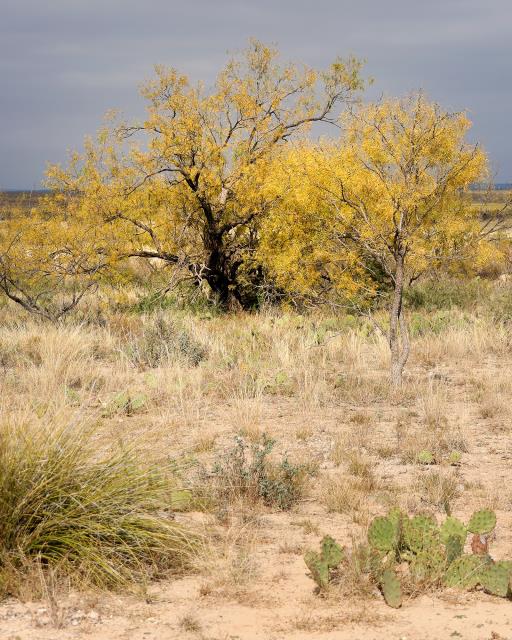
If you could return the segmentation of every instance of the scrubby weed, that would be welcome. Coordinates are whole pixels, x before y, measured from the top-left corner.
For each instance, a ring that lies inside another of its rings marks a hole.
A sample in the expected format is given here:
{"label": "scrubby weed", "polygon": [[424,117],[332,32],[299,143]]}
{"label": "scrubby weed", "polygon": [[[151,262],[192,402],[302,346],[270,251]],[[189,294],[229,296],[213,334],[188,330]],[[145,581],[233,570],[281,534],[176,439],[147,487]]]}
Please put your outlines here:
{"label": "scrubby weed", "polygon": [[133,337],[127,347],[127,351],[130,358],[137,365],[144,368],[153,368],[161,365],[167,361],[174,360],[181,360],[188,364],[196,366],[208,356],[208,350],[192,336],[184,327],[180,327],[175,321],[162,313],[158,313],[154,318],[147,319],[139,336]]}
{"label": "scrubby weed", "polygon": [[282,510],[290,509],[304,495],[306,478],[310,473],[310,469],[305,465],[291,462],[286,456],[277,461],[270,458],[275,442],[264,433],[259,440],[249,444],[240,436],[236,436],[232,448],[221,455],[214,464],[206,477],[208,489],[216,505],[224,508],[236,502],[241,497],[253,503],[260,503]]}
{"label": "scrubby weed", "polygon": [[188,565],[196,539],[167,515],[174,482],[170,469],[138,459],[134,452],[113,449],[101,455],[95,447],[95,433],[92,427],[63,419],[60,424],[54,419],[50,424],[30,423],[14,425],[4,422],[0,423],[0,593],[17,593],[27,573],[39,565],[71,577],[73,582],[97,585],[101,587],[126,587],[169,572],[180,572]]}
{"label": "scrubby weed", "polygon": [[202,628],[200,623],[198,619],[192,614],[188,614],[184,616],[179,620],[179,626],[182,631],[186,633],[192,633],[196,634],[200,633]]}

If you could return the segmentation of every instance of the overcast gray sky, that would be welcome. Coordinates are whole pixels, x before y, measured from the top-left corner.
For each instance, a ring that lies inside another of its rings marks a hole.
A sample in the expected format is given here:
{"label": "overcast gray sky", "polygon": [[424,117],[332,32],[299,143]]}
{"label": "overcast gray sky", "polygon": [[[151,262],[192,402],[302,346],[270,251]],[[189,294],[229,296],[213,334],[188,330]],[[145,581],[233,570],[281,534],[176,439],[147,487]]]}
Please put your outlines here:
{"label": "overcast gray sky", "polygon": [[489,152],[498,181],[512,181],[512,151],[510,122],[512,114],[512,0],[238,0],[0,0],[0,188],[39,188],[47,161],[65,161],[68,149],[80,148],[84,135],[96,132],[106,111],[115,107],[130,116],[142,116],[144,106],[137,93],[141,81],[151,76],[155,62],[175,66],[193,78],[212,81],[226,57],[226,52],[243,48],[250,36],[278,45],[285,58],[323,67],[337,55],[352,53],[367,60],[366,72],[376,79],[370,98],[382,93],[401,94],[420,88],[449,109],[467,108],[474,123],[472,138],[481,142]]}

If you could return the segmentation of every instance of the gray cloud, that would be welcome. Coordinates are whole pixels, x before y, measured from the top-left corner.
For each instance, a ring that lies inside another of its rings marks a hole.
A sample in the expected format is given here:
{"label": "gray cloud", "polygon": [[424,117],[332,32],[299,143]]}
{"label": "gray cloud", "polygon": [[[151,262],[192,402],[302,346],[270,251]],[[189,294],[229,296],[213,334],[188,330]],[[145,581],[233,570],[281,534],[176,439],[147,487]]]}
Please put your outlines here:
{"label": "gray cloud", "polygon": [[400,94],[422,87],[435,100],[452,109],[467,108],[474,122],[472,138],[480,141],[488,150],[499,180],[512,180],[512,151],[507,137],[512,98],[512,3],[508,0],[321,0],[197,0],[188,3],[169,0],[0,0],[0,188],[38,187],[47,161],[64,161],[68,149],[80,147],[84,135],[96,131],[106,111],[115,107],[130,116],[142,115],[144,106],[136,91],[142,80],[151,76],[154,63],[174,65],[195,79],[212,81],[228,52],[244,47],[249,36],[278,44],[285,58],[324,66],[339,54],[353,53],[368,60],[366,70],[376,81],[369,94],[371,98],[381,93]]}

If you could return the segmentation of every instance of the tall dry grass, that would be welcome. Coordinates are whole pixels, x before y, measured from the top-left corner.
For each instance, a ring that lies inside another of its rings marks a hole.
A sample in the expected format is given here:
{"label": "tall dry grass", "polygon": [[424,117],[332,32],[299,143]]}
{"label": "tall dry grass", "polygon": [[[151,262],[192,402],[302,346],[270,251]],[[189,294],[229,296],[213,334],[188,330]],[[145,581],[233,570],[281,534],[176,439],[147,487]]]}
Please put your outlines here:
{"label": "tall dry grass", "polygon": [[[496,368],[510,373],[511,346],[507,324],[477,316],[431,331],[429,322],[413,336],[412,353],[400,399],[388,400],[388,345],[363,322],[323,316],[268,312],[220,317],[161,311],[154,315],[104,314],[101,322],[46,324],[29,318],[0,325],[0,468],[0,563],[4,590],[15,591],[16,579],[33,563],[57,566],[78,579],[105,585],[144,580],[186,565],[191,538],[171,519],[173,483],[187,481],[186,474],[176,481],[173,459],[209,468],[228,451],[237,433],[253,444],[266,432],[276,439],[276,455],[318,466],[320,477],[311,481],[311,498],[329,513],[363,524],[387,502],[397,500],[416,508],[442,509],[445,503],[459,499],[459,486],[452,490],[454,470],[416,476],[417,453],[430,448],[443,465],[452,450],[471,451],[472,441],[467,435],[476,414],[493,430],[505,429],[510,384],[496,381]],[[404,481],[394,489],[386,479],[400,464]]]}

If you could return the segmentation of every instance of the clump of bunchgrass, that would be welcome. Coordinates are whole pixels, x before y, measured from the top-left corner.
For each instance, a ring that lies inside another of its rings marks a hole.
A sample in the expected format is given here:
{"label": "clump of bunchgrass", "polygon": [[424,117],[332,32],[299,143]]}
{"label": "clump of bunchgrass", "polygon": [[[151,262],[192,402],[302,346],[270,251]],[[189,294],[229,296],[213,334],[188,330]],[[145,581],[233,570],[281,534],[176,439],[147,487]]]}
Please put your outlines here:
{"label": "clump of bunchgrass", "polygon": [[93,427],[54,419],[48,425],[40,424],[32,420],[16,424],[0,423],[0,594],[17,594],[31,569],[56,571],[76,585],[93,585],[102,588],[126,588],[169,573],[183,571],[188,565],[195,546],[195,536],[174,521],[169,511],[174,482],[171,472],[159,465],[138,461],[131,451],[111,451],[100,454]]}

